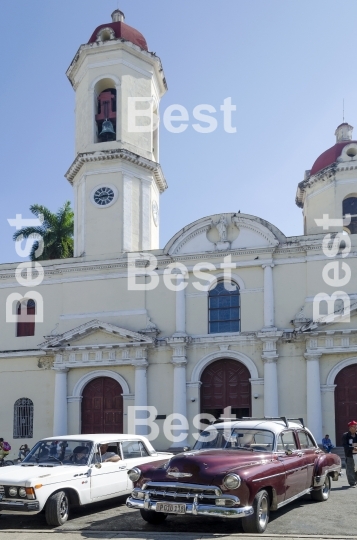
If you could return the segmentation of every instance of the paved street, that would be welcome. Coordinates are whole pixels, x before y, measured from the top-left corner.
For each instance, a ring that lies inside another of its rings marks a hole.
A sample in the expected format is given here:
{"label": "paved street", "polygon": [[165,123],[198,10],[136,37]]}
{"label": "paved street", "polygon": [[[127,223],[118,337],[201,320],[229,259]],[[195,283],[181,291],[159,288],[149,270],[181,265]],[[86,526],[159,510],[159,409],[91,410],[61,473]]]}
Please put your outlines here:
{"label": "paved street", "polygon": [[[52,530],[47,526],[43,515],[31,516],[1,516],[0,521],[0,540],[52,540],[60,534],[67,540],[78,540],[88,538],[151,539],[165,539],[196,540],[206,538],[232,539],[243,534],[240,521],[199,517],[195,518],[190,517],[182,518],[170,515],[162,525],[155,527],[144,522],[138,511],[128,509],[125,505],[125,497],[114,500],[72,510],[71,518],[63,527]],[[321,538],[357,538],[357,531],[354,525],[357,506],[357,489],[349,489],[345,476],[337,482],[333,482],[330,499],[324,503],[314,503],[308,497],[286,506],[279,511],[271,514],[271,519],[266,532],[265,538],[283,537],[293,539],[310,537]],[[249,539],[249,536],[244,536],[245,540]]]}

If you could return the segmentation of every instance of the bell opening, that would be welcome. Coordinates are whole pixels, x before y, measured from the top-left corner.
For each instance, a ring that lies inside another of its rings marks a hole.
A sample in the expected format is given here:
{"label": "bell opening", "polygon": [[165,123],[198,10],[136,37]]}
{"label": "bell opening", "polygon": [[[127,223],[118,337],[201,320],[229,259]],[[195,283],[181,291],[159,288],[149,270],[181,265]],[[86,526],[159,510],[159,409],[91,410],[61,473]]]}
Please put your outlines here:
{"label": "bell opening", "polygon": [[104,142],[116,140],[116,89],[108,88],[101,92],[98,97],[97,104],[97,113],[95,116],[97,126],[98,142]]}

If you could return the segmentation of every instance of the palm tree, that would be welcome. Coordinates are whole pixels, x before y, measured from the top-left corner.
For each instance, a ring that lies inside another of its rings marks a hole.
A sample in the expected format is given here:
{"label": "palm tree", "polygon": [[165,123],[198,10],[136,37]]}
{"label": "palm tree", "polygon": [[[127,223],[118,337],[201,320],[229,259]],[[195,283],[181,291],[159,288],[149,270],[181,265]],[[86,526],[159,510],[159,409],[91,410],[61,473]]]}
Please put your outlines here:
{"label": "palm tree", "polygon": [[41,226],[33,227],[24,227],[14,233],[13,238],[16,241],[22,234],[24,238],[28,238],[34,235],[40,235],[44,243],[44,248],[42,254],[36,258],[35,253],[39,246],[39,241],[35,240],[30,253],[30,258],[32,261],[39,260],[60,259],[73,257],[73,243],[74,215],[70,202],[66,200],[65,204],[54,214],[49,209],[44,206],[36,204],[30,207],[30,211],[38,218],[42,221]]}

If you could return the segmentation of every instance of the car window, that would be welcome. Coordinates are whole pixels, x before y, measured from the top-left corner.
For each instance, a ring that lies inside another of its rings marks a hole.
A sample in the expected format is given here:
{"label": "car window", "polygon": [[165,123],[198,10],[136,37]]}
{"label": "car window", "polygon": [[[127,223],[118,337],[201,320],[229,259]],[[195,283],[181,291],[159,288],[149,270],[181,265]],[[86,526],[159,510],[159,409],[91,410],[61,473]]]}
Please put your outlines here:
{"label": "car window", "polygon": [[299,431],[298,433],[298,437],[300,444],[300,448],[303,449],[315,448],[315,445],[312,440],[308,433],[304,431]]}
{"label": "car window", "polygon": [[244,449],[272,452],[274,441],[274,434],[268,430],[264,430],[241,428],[235,428],[231,433],[231,429],[216,429],[210,428],[200,433],[200,435],[195,444],[194,450],[213,448],[218,449]]}
{"label": "car window", "polygon": [[293,451],[297,449],[296,443],[293,432],[291,431],[284,431],[279,435],[277,445],[277,451],[280,452],[286,452],[287,450],[291,450]]}
{"label": "car window", "polygon": [[32,449],[23,461],[22,463],[25,464],[31,463],[51,465],[60,465],[64,464],[69,465],[88,465],[88,459],[91,453],[93,445],[91,441],[71,440],[60,439],[58,440],[49,440],[39,441]]}
{"label": "car window", "polygon": [[144,457],[150,456],[148,452],[141,441],[124,441],[121,443],[122,447],[123,455],[124,459],[127,459]]}

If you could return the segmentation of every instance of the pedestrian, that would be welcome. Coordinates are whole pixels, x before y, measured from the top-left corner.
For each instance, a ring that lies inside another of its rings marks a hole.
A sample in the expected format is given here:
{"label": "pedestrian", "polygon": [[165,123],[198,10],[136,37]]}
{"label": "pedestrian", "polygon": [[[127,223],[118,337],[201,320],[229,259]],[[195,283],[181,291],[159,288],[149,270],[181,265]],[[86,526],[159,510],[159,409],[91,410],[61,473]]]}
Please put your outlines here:
{"label": "pedestrian", "polygon": [[357,474],[355,470],[355,463],[354,456],[357,456],[357,423],[354,419],[348,423],[349,430],[343,434],[342,440],[342,444],[344,448],[346,460],[346,471],[347,479],[349,483],[350,487],[356,487],[357,483]]}
{"label": "pedestrian", "polygon": [[0,460],[4,460],[4,458],[8,455],[11,448],[10,444],[7,442],[2,438],[0,438]]}
{"label": "pedestrian", "polygon": [[326,434],[324,438],[322,440],[322,444],[324,449],[326,453],[330,453],[333,448],[335,448],[335,447],[332,443],[331,439],[330,439],[328,434]]}

